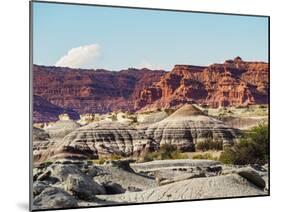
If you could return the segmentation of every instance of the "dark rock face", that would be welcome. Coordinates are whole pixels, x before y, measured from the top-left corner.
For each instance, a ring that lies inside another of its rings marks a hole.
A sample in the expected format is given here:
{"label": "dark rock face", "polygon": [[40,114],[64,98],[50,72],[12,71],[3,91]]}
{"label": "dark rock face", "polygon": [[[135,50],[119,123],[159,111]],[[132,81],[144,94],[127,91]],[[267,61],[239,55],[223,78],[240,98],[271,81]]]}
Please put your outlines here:
{"label": "dark rock face", "polygon": [[69,115],[71,119],[75,120],[78,119],[79,119],[79,114],[73,110],[71,109],[67,109],[51,103],[47,100],[44,98],[40,96],[34,95],[33,98],[33,122],[44,122],[57,121],[60,114],[64,114],[65,113]]}
{"label": "dark rock face", "polygon": [[209,105],[213,107],[226,106],[238,106],[248,104],[264,104],[268,103],[268,64],[261,62],[246,62],[238,57],[233,60],[228,60],[222,64],[214,64],[207,67],[183,65],[176,65],[171,72],[158,71],[154,71],[147,69],[130,69],[117,72],[104,70],[90,70],[74,69],[58,67],[50,67],[34,65],[34,79],[33,83],[34,89],[34,122],[39,122],[56,121],[59,114],[66,113],[73,119],[78,119],[78,114],[93,113],[104,113],[121,110],[126,111],[136,111],[142,109],[168,108],[175,107],[188,103],[197,103]]}
{"label": "dark rock face", "polygon": [[40,195],[36,196],[34,200],[34,205],[35,209],[48,209],[69,208],[78,207],[78,201],[72,196],[70,194],[59,188],[52,187],[48,187],[41,192]]}

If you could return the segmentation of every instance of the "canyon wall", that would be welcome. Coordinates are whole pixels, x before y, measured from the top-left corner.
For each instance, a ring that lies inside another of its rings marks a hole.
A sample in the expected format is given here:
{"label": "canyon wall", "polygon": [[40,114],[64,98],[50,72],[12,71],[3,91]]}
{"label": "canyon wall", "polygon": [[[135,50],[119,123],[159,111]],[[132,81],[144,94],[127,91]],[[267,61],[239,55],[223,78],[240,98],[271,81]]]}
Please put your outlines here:
{"label": "canyon wall", "polygon": [[169,73],[162,70],[137,69],[131,68],[126,70],[116,71],[111,71],[100,69],[95,70],[75,69],[34,65],[33,69],[34,107],[34,122],[56,121],[58,113],[64,112],[69,114],[73,119],[77,119],[79,114],[92,113],[105,113],[113,111],[126,111],[133,112],[141,110],[151,110],[159,108],[177,108],[182,105],[188,103],[196,103],[206,105],[213,107],[228,106],[239,106],[251,104],[268,104],[269,72],[269,68],[267,63],[261,62],[245,62],[239,56],[232,60],[228,60],[221,64],[214,64],[206,66],[175,65]]}

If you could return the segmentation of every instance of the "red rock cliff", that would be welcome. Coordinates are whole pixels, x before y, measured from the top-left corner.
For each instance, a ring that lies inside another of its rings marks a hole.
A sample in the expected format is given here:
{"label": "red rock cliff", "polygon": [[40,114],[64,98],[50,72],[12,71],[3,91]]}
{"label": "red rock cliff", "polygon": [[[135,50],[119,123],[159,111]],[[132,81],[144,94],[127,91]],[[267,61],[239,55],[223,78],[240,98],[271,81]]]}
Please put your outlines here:
{"label": "red rock cliff", "polygon": [[207,67],[182,65],[175,65],[172,71],[161,77],[160,81],[150,87],[143,90],[136,101],[135,108],[141,108],[145,109],[163,107],[167,108],[176,106],[190,102],[194,103],[194,102],[208,105],[213,107],[226,106],[237,106],[249,104],[268,104],[268,64],[263,62],[245,62],[240,58],[238,57],[233,60],[228,60],[223,64],[214,64]]}
{"label": "red rock cliff", "polygon": [[[117,72],[102,70],[90,70],[74,69],[58,67],[50,67],[34,65],[34,78],[33,83],[35,95],[39,96],[51,104],[59,107],[63,110],[76,112],[80,114],[87,113],[102,113],[119,110],[132,111],[136,111],[142,109],[149,109],[162,107],[166,108],[179,106],[186,103],[199,103],[209,105],[213,107],[226,106],[236,106],[248,104],[264,104],[268,103],[268,64],[263,62],[245,62],[239,56],[233,60],[228,60],[221,64],[214,64],[207,67],[184,65],[175,65],[171,72],[158,71],[154,71],[147,69],[130,69]],[[35,115],[41,117],[46,103],[42,104],[40,111],[38,111],[39,106],[37,101]],[[43,118],[34,119],[39,121],[49,119],[45,117]]]}

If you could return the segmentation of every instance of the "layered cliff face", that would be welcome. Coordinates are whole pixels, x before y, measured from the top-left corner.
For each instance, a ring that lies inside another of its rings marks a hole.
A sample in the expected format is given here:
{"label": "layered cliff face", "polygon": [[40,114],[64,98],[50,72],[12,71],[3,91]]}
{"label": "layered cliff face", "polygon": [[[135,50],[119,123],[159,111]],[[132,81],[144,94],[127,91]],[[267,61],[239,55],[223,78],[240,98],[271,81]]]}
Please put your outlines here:
{"label": "layered cliff face", "polygon": [[238,57],[233,60],[228,60],[221,64],[214,64],[207,67],[183,65],[175,65],[171,72],[158,71],[154,71],[147,69],[130,69],[117,72],[102,70],[87,70],[56,67],[47,67],[34,65],[34,78],[33,82],[34,90],[34,122],[57,121],[57,116],[61,113],[68,113],[72,119],[79,119],[79,114],[94,113],[105,113],[113,111],[134,111],[161,108],[177,108],[186,103],[196,103],[208,105],[212,107],[229,106],[239,106],[249,104],[268,104],[268,64],[261,62],[246,62]]}
{"label": "layered cliff face", "polygon": [[146,130],[146,134],[148,138],[152,139],[161,146],[161,145],[166,144],[170,144],[175,145],[182,151],[194,151],[196,148],[196,144],[206,141],[214,141],[222,143],[224,145],[232,145],[236,141],[235,138],[237,135],[237,131],[223,124],[223,122],[207,116],[202,112],[198,109],[191,105],[184,105],[169,116],[161,121],[150,125]]}
{"label": "layered cliff face", "polygon": [[75,120],[79,118],[79,114],[75,111],[71,109],[58,106],[51,103],[41,96],[35,95],[33,97],[33,122],[37,123],[38,122],[49,122],[56,121],[59,119],[59,115],[62,114],[66,113],[67,114],[71,117],[70,118]]}
{"label": "layered cliff face", "polygon": [[[118,72],[102,70],[87,70],[53,67],[40,66],[34,65],[33,71],[34,71],[33,87],[35,96],[34,101],[34,122],[43,121],[51,117],[49,121],[53,121],[53,116],[57,116],[56,111],[52,115],[47,113],[48,111],[52,112],[53,108],[49,109],[50,105],[54,105],[61,110],[71,115],[70,110],[80,114],[91,113],[104,113],[117,110],[132,111],[134,108],[133,103],[143,89],[150,86],[160,78],[165,72],[163,71],[153,71],[146,69],[133,69],[123,70]],[[43,102],[38,100],[38,96],[45,100]],[[80,115],[72,117],[78,119]]]}
{"label": "layered cliff face", "polygon": [[214,64],[207,67],[182,65],[176,65],[171,72],[164,75],[158,82],[142,91],[136,103],[135,107],[144,109],[159,108],[166,108],[175,107],[187,103],[196,103],[205,104],[213,107],[238,106],[250,104],[268,104],[268,64],[261,62],[244,62],[239,56],[233,60],[228,60],[223,64]]}

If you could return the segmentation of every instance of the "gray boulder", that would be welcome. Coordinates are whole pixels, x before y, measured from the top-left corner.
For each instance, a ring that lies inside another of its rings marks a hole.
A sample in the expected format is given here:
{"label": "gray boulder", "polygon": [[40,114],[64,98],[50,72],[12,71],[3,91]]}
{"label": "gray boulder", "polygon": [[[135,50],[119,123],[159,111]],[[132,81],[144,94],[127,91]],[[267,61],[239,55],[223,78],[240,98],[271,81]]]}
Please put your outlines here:
{"label": "gray boulder", "polygon": [[72,174],[68,176],[66,180],[63,184],[64,189],[73,195],[82,200],[94,200],[96,194],[105,194],[106,192],[103,186],[99,184],[93,180],[89,177],[83,174]]}
{"label": "gray boulder", "polygon": [[65,190],[76,196],[80,199],[87,200],[93,199],[95,194],[105,194],[105,190],[101,185],[96,182],[89,176],[82,172],[77,165],[65,164],[55,164],[48,167],[51,172],[51,176],[57,178],[58,178],[61,183],[61,187]]}
{"label": "gray boulder", "polygon": [[126,189],[123,188],[120,184],[112,182],[105,182],[107,183],[103,183],[103,187],[105,188],[106,192],[106,194],[116,194],[125,193]]}
{"label": "gray boulder", "polygon": [[35,181],[33,184],[33,195],[34,197],[39,195],[42,191],[48,187],[49,187],[47,183],[40,181]]}
{"label": "gray boulder", "polygon": [[51,187],[49,187],[43,190],[39,195],[35,197],[33,204],[34,205],[34,209],[51,209],[66,208],[70,208],[77,207],[78,205],[78,201],[72,196],[63,190],[59,188]]}
{"label": "gray boulder", "polygon": [[245,178],[255,185],[263,189],[266,187],[266,184],[264,180],[259,174],[258,172],[253,169],[249,167],[244,167],[246,168],[241,168],[236,171],[239,175]]}

